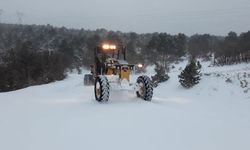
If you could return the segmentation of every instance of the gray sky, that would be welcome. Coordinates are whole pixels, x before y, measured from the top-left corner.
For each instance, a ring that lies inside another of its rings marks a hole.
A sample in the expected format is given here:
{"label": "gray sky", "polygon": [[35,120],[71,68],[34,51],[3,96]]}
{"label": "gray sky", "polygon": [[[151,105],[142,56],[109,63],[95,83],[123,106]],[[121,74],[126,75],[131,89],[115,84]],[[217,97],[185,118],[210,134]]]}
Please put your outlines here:
{"label": "gray sky", "polygon": [[50,24],[56,26],[63,26],[73,28],[81,28],[90,29],[105,28],[109,30],[116,30],[128,32],[132,31],[140,33],[157,32],[165,32],[173,34],[181,32],[190,35],[196,33],[209,33],[219,35],[224,35],[231,31],[235,31],[238,33],[245,32],[250,30],[250,0],[0,0],[0,9],[5,10],[0,17],[1,22],[10,23],[18,23],[17,11],[23,13],[22,19],[24,24]]}

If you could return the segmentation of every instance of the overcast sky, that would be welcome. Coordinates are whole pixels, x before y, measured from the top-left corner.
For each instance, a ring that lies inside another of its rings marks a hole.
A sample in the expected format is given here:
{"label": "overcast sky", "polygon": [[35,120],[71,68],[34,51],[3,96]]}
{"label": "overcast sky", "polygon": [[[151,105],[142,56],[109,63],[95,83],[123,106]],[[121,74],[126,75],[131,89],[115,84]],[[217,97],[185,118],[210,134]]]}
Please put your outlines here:
{"label": "overcast sky", "polygon": [[1,22],[10,23],[18,23],[17,11],[23,13],[22,22],[25,24],[50,24],[56,26],[63,26],[73,28],[95,29],[100,28],[105,28],[109,30],[116,30],[128,32],[132,31],[137,33],[160,32],[165,32],[173,34],[181,32],[190,35],[196,33],[209,33],[219,35],[224,35],[231,31],[235,31],[238,33],[245,32],[250,30],[250,0],[0,0],[0,9],[4,10],[0,18]]}

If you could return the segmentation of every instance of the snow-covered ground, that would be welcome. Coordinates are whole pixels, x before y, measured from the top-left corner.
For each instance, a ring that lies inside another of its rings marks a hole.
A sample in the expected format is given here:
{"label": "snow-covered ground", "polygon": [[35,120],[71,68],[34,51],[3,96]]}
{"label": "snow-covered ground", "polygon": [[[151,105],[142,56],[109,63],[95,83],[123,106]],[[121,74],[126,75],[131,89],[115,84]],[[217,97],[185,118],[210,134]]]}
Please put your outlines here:
{"label": "snow-covered ground", "polygon": [[[250,64],[244,64],[222,67],[209,67],[209,62],[202,63],[203,67],[203,74],[201,82],[191,89],[185,89],[180,86],[177,76],[180,72],[180,67],[184,68],[186,62],[176,64],[169,74],[171,79],[154,89],[154,96],[152,102],[146,102],[136,98],[134,93],[129,91],[112,91],[109,103],[100,104],[94,100],[93,86],[83,86],[83,75],[71,74],[65,80],[45,85],[35,86],[12,92],[0,93],[0,150],[109,150],[193,150],[249,150],[250,148],[250,78]],[[153,74],[152,67],[147,70],[149,75]],[[244,84],[249,81],[248,85]]]}

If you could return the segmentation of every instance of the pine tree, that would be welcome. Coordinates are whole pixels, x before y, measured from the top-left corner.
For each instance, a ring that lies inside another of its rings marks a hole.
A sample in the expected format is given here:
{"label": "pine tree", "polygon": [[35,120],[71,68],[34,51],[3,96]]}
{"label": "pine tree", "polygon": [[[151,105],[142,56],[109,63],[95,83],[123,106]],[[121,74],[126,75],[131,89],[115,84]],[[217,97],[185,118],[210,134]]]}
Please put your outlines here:
{"label": "pine tree", "polygon": [[157,63],[155,63],[156,67],[155,65],[155,70],[156,74],[150,78],[152,78],[152,80],[154,87],[157,87],[158,85],[158,83],[164,82],[168,80],[169,78],[168,74],[166,74],[166,69],[161,65]]}
{"label": "pine tree", "polygon": [[190,62],[181,73],[178,77],[179,77],[179,81],[183,87],[188,88],[190,88],[196,84],[198,84],[201,78],[201,76],[199,68],[202,65],[198,66],[195,59],[193,57],[192,60]]}

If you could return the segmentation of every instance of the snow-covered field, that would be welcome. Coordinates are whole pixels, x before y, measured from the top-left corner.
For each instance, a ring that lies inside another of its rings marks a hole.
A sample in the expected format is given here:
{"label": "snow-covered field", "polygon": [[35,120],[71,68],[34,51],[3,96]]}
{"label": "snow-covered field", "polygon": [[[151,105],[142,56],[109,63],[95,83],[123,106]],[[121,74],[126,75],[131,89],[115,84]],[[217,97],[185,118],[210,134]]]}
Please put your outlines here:
{"label": "snow-covered field", "polygon": [[[246,150],[250,150],[250,76],[250,64],[244,64],[222,67],[208,67],[209,63],[205,62],[203,64],[203,75],[200,83],[191,89],[185,89],[180,86],[177,76],[180,72],[179,68],[184,67],[186,63],[175,64],[175,68],[170,71],[170,79],[166,82],[154,89],[154,96],[152,102],[146,102],[136,98],[134,93],[129,91],[112,91],[109,103],[100,104],[94,100],[93,86],[83,86],[83,75],[71,74],[65,80],[45,85],[35,86],[12,92],[4,93],[0,93],[0,150],[141,150]],[[152,66],[147,73],[153,75]],[[249,81],[248,85],[244,83]]]}

